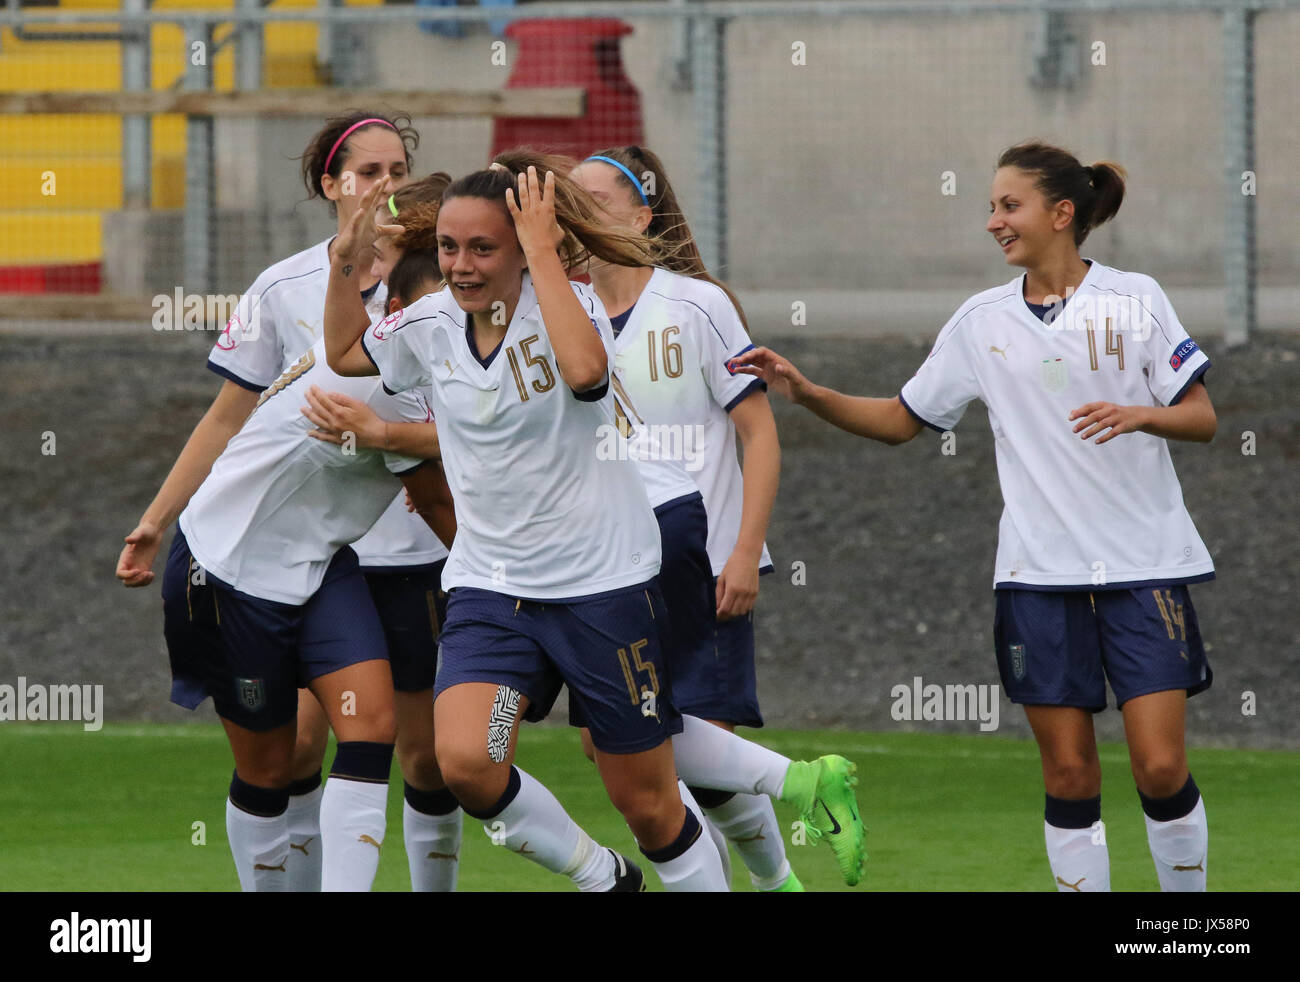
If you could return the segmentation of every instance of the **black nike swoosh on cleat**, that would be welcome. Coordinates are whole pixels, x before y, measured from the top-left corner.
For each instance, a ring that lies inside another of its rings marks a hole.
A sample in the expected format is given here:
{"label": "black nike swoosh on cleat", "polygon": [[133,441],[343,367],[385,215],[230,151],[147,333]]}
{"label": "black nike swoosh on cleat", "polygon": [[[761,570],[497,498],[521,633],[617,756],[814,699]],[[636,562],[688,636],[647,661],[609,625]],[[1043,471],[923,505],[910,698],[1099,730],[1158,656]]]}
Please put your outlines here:
{"label": "black nike swoosh on cleat", "polygon": [[818,799],[831,822],[832,826],[830,834],[834,835],[842,833],[841,826],[830,812],[829,809],[824,802]]}

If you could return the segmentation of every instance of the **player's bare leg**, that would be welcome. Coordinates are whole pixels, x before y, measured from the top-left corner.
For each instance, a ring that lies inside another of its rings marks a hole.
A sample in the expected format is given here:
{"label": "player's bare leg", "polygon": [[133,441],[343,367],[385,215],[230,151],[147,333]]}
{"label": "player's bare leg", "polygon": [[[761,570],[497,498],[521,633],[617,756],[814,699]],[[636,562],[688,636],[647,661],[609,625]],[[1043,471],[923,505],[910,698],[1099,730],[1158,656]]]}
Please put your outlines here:
{"label": "player's bare leg", "polygon": [[287,892],[290,888],[285,864],[289,850],[289,838],[285,818],[296,727],[291,723],[266,732],[252,731],[222,718],[236,764],[226,808],[227,836],[243,891]]}
{"label": "player's bare leg", "polygon": [[603,891],[641,887],[640,873],[610,850],[600,846],[577,825],[548,790],[525,772],[513,766],[519,725],[529,704],[527,697],[507,687],[490,683],[468,682],[451,686],[438,695],[434,707],[437,760],[443,778],[467,814],[481,821],[492,842],[573,880],[581,891]]}
{"label": "player's bare leg", "polygon": [[1095,892],[1110,890],[1109,860],[1104,826],[1100,818],[1101,773],[1091,712],[1081,708],[1057,706],[1024,706],[1039,748],[1046,794],[1044,832],[1048,855],[1056,887],[1061,892]]}
{"label": "player's bare leg", "polygon": [[446,786],[437,767],[432,689],[416,692],[394,692],[397,724],[396,754],[405,783],[403,815],[404,837],[413,891],[418,892],[449,892],[454,890],[457,882],[462,829],[462,814],[458,803]]}
{"label": "player's bare leg", "polygon": [[320,807],[322,795],[322,767],[328,743],[329,721],[318,701],[306,687],[298,690],[297,734],[293,754],[289,804],[286,815],[290,838],[290,854],[286,864],[290,890],[297,892],[319,892],[321,885]]}
{"label": "player's bare leg", "polygon": [[1136,697],[1127,701],[1122,708],[1132,770],[1144,812],[1150,848],[1162,891],[1196,892],[1205,891],[1208,860],[1208,827],[1201,794],[1188,770],[1185,747],[1186,692],[1180,688]]}
{"label": "player's bare leg", "polygon": [[667,891],[724,891],[729,890],[717,848],[705,833],[694,813],[687,809],[679,793],[671,739],[652,749],[628,754],[614,754],[595,749],[595,761],[611,801],[627,822],[645,855],[654,865]]}
{"label": "player's bare leg", "polygon": [[[731,883],[731,867],[729,850],[726,839],[718,829],[712,824],[686,784],[679,777],[678,789],[684,804],[695,813],[702,826],[710,835],[718,852],[723,869],[724,879],[727,883]],[[583,751],[588,760],[595,764],[595,750],[588,727],[582,727],[579,731]],[[675,759],[677,745],[675,744]]]}
{"label": "player's bare leg", "polygon": [[387,659],[370,659],[321,676],[311,681],[311,689],[325,710],[339,743],[321,803],[321,834],[323,850],[322,891],[366,891],[372,886],[386,829],[387,790],[395,736],[395,717],[391,670]]}

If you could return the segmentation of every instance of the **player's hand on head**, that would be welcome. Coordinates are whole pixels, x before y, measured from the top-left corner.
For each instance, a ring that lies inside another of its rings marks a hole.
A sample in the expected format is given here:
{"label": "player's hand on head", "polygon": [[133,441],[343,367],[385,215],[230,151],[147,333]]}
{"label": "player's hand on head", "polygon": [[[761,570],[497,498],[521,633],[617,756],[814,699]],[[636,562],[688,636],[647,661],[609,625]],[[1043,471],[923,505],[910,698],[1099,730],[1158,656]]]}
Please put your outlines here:
{"label": "player's hand on head", "polygon": [[734,373],[751,375],[762,379],[771,390],[779,393],[792,402],[800,402],[812,385],[788,359],[765,347],[758,347],[745,352],[732,359],[729,366]]}
{"label": "player's hand on head", "polygon": [[759,591],[759,575],[756,564],[752,560],[732,554],[717,579],[716,596],[717,620],[728,620],[748,615],[753,609]]}
{"label": "player's hand on head", "polygon": [[361,197],[357,210],[335,239],[332,247],[338,260],[356,265],[364,261],[368,263],[373,245],[381,230],[375,212],[377,206],[389,193],[389,178],[384,176],[369,188]]}
{"label": "player's hand on head", "polygon": [[147,523],[140,523],[125,539],[126,544],[120,554],[116,570],[116,576],[126,587],[142,587],[151,584],[155,577],[152,567],[161,543],[162,531]]}
{"label": "player's hand on head", "polygon": [[305,394],[308,404],[300,410],[305,417],[315,425],[316,429],[309,431],[309,435],[319,440],[337,445],[343,444],[347,434],[352,434],[357,445],[366,448],[383,448],[385,423],[366,403],[342,393],[328,393],[316,386],[311,386]]}
{"label": "player's hand on head", "polygon": [[539,178],[535,166],[529,166],[526,173],[517,174],[517,187],[506,191],[506,201],[524,256],[534,257],[555,252],[563,240],[565,234],[555,219],[555,175],[548,170],[543,181]]}
{"label": "player's hand on head", "polygon": [[1069,421],[1079,420],[1073,428],[1073,432],[1080,435],[1081,439],[1087,440],[1100,433],[1096,443],[1100,445],[1119,435],[1140,430],[1144,420],[1143,407],[1135,406],[1121,406],[1108,402],[1092,402],[1075,409],[1069,414]]}

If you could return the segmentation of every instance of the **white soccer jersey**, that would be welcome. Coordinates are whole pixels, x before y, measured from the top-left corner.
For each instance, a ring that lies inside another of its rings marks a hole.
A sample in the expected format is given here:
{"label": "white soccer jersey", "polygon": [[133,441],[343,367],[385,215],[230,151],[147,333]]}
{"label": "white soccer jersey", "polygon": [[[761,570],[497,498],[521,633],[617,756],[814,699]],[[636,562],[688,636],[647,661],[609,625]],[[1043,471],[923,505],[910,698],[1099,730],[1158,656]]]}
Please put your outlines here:
{"label": "white soccer jersey", "polygon": [[1195,581],[1213,576],[1213,563],[1186,510],[1165,439],[1139,432],[1123,434],[1101,445],[1075,434],[1068,413],[1090,402],[1153,406],[1174,404],[1210,364],[1183,328],[1159,285],[1149,276],[1115,270],[1093,262],[1085,279],[1049,326],[1027,308],[1021,278],[974,296],[961,306],[940,333],[928,358],[902,389],[901,400],[923,422],[942,431],[954,428],[971,400],[979,398],[988,408],[1004,502],[994,580],[996,587],[1081,588]]}
{"label": "white soccer jersey", "polygon": [[301,413],[301,393],[313,384],[357,398],[387,420],[425,422],[431,418],[427,404],[416,394],[388,395],[377,378],[342,378],[328,369],[323,338],[312,346],[264,392],[257,408],[215,463],[212,470],[178,520],[199,565],[238,590],[268,600],[301,606],[315,593],[335,552],[370,528],[393,497],[394,476],[421,465],[418,459],[358,447],[353,451],[309,437],[312,424]]}
{"label": "white soccer jersey", "polygon": [[[267,268],[245,293],[209,356],[208,368],[246,388],[262,391],[323,335],[323,315],[329,272],[328,239]],[[419,516],[406,512],[403,494],[398,494],[371,530],[352,544],[363,567],[417,566],[436,562],[446,557],[447,550]],[[384,314],[388,296],[381,282],[365,305],[372,321]]]}
{"label": "white soccer jersey", "polygon": [[[446,288],[371,326],[363,338],[364,348],[379,369],[388,388],[397,391],[432,385],[433,412],[437,421],[444,468],[455,502],[458,532],[442,576],[443,588],[474,587],[522,598],[552,600],[587,596],[644,582],[657,574],[661,560],[658,528],[635,464],[627,458],[599,459],[603,430],[617,418],[610,391],[593,400],[574,395],[560,376],[530,277],[525,274],[519,301],[500,348],[488,367],[481,364],[466,332],[467,317]],[[575,282],[573,287],[605,344],[612,364],[612,330],[594,291]]]}
{"label": "white soccer jersey", "polygon": [[663,505],[700,493],[699,488],[686,470],[682,448],[673,442],[673,432],[666,426],[649,424],[640,414],[619,377],[614,375],[613,384],[617,423],[602,430],[602,438],[597,450],[599,459],[611,459],[620,453],[635,461],[652,508],[657,510]]}
{"label": "white soccer jersey", "polygon": [[[747,374],[732,374],[727,366],[729,360],[754,346],[727,294],[713,284],[658,268],[652,275],[615,343],[617,371],[641,415],[658,435],[659,443],[680,448],[686,471],[701,490],[708,517],[708,551],[714,575],[721,573],[739,538],[743,498],[743,478],[737,455],[737,437],[728,412],[763,383]],[[765,543],[759,569],[770,568],[771,560]]]}

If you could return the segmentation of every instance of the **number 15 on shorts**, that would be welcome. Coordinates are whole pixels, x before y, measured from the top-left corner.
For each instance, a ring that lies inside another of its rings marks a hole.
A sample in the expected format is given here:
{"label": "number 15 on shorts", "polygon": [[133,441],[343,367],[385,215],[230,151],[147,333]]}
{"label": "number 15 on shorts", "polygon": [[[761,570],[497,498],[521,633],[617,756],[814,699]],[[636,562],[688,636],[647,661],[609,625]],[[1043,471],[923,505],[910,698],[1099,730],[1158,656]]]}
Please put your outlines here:
{"label": "number 15 on shorts", "polygon": [[[617,651],[632,704],[641,706],[643,716],[658,718],[656,702],[659,691],[659,685],[655,665],[642,659],[641,652],[648,644],[648,639],[644,638],[634,642],[627,648],[620,647]],[[638,687],[638,677],[643,673],[648,674],[649,688],[643,685]],[[631,656],[629,660],[629,648]]]}

